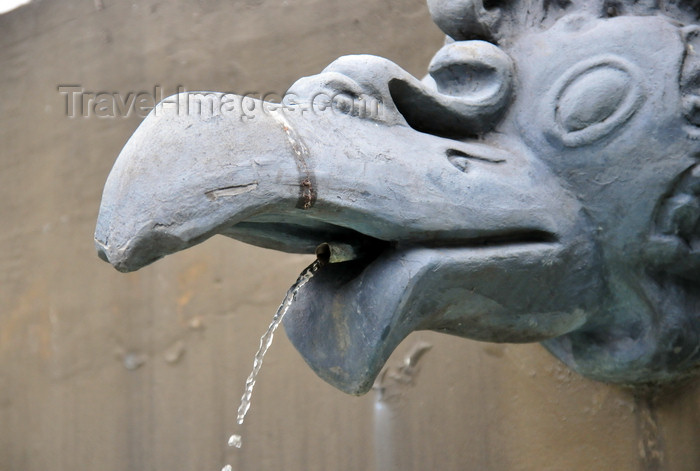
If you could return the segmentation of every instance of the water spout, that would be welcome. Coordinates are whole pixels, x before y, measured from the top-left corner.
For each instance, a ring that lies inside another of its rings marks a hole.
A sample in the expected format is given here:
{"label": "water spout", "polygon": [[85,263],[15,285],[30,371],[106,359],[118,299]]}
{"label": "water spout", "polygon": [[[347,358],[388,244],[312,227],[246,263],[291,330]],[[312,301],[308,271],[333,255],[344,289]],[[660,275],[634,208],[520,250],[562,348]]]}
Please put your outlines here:
{"label": "water spout", "polygon": [[271,323],[267,330],[260,339],[260,346],[254,358],[253,368],[246,381],[245,390],[238,409],[237,422],[240,426],[243,424],[245,417],[250,407],[250,402],[257,377],[262,366],[264,357],[270,346],[274,338],[274,334],[299,291],[312,277],[322,265],[318,258],[302,272],[294,285],[288,291],[283,301],[274,315]]}
{"label": "water spout", "polygon": [[339,263],[361,258],[363,254],[361,248],[349,244],[341,243],[331,243],[325,242],[317,246],[315,253],[317,259],[321,264],[334,263]]}

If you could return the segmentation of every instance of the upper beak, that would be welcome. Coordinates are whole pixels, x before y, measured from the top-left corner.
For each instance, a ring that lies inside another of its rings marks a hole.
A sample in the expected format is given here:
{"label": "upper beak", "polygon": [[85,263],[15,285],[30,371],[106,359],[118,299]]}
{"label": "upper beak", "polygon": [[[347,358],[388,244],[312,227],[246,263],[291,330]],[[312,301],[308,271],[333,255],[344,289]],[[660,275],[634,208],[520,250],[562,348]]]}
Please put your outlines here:
{"label": "upper beak", "polygon": [[[192,246],[219,232],[264,247],[309,254],[323,241],[353,241],[361,236],[382,241],[451,245],[490,238],[531,236],[555,239],[561,231],[559,212],[568,210],[568,200],[553,203],[549,195],[558,190],[540,175],[533,179],[537,162],[521,149],[509,150],[507,140],[492,144],[462,142],[419,133],[407,125],[381,126],[375,121],[329,111],[325,112],[271,111],[268,104],[253,99],[248,104],[258,110],[252,116],[234,110],[229,113],[182,113],[191,92],[159,105],[140,126],[123,149],[106,182],[95,235],[96,246],[100,255],[122,271],[136,270],[168,254]],[[213,100],[222,100],[224,95],[210,93]]]}

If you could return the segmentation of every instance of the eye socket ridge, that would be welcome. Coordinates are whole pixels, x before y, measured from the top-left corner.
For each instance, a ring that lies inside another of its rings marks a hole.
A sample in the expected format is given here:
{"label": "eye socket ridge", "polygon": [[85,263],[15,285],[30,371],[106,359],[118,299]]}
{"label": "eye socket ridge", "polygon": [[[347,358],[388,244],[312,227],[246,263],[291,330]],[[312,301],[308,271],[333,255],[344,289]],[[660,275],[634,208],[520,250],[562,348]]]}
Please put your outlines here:
{"label": "eye socket ridge", "polygon": [[614,55],[604,55],[580,62],[570,68],[557,80],[552,88],[546,103],[552,115],[550,117],[553,124],[552,134],[556,136],[568,147],[575,147],[587,144],[602,138],[617,129],[631,118],[645,101],[646,95],[642,85],[642,74],[638,67],[626,60]]}

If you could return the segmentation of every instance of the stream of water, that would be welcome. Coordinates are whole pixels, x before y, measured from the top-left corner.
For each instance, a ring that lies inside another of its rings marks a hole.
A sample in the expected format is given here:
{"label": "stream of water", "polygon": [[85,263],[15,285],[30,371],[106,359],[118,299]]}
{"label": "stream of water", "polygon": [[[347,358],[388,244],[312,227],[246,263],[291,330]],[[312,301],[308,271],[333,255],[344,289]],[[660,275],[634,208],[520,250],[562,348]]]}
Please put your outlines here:
{"label": "stream of water", "polygon": [[[267,330],[261,338],[259,348],[254,358],[253,367],[251,372],[246,381],[245,390],[242,396],[240,405],[238,409],[237,422],[240,426],[243,424],[246,415],[250,407],[251,399],[256,380],[262,366],[264,357],[272,342],[276,331],[290,307],[300,289],[309,281],[322,265],[322,261],[316,260],[305,269],[301,273],[297,280],[288,291],[283,301],[276,312]],[[229,440],[229,446],[239,448],[242,446],[241,435],[232,435]]]}

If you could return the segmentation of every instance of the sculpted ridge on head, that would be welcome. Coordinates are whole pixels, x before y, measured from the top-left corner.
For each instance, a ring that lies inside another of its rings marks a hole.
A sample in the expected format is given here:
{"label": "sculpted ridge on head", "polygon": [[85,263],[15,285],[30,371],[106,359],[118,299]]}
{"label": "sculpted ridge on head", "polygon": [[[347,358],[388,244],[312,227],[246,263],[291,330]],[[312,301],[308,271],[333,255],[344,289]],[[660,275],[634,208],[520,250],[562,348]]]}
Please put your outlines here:
{"label": "sculpted ridge on head", "polygon": [[[692,372],[700,360],[700,170],[698,166],[700,71],[698,28],[692,24],[697,14],[676,2],[588,1],[499,2],[496,9],[481,1],[428,0],[432,16],[450,38],[432,60],[427,78],[419,81],[388,60],[371,56],[349,56],[336,60],[319,75],[298,80],[281,107],[250,100],[232,105],[224,95],[210,93],[211,109],[203,113],[181,113],[184,107],[162,104],[141,125],[122,152],[106,184],[95,240],[101,255],[122,270],[132,270],[219,233],[258,245],[291,252],[311,252],[322,242],[353,244],[362,257],[325,266],[305,287],[284,321],[289,337],[312,368],[333,385],[350,393],[365,393],[395,346],[413,330],[429,329],[485,341],[508,342],[542,341],[556,356],[584,375],[609,382],[638,383],[672,380]],[[192,105],[192,95],[179,95],[173,102]],[[262,111],[254,116],[244,115],[252,104]]]}

